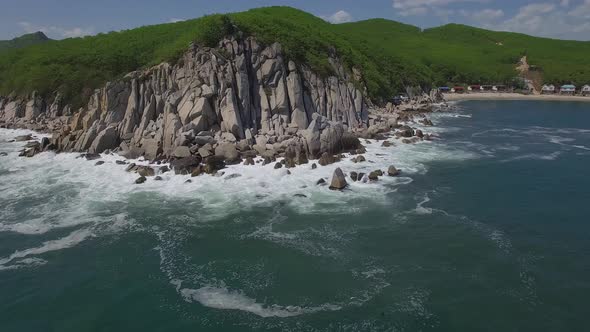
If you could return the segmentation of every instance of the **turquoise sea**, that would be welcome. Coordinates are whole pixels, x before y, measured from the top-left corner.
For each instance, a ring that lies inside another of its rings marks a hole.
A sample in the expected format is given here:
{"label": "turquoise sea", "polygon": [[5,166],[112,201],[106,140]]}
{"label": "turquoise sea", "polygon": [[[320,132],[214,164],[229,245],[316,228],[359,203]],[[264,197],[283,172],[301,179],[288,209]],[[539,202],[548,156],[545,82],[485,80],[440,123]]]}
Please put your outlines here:
{"label": "turquoise sea", "polygon": [[[588,299],[590,295],[590,104],[572,102],[476,101],[459,103],[456,111],[432,115],[435,126],[423,129],[439,136],[435,141],[384,148],[379,141],[367,145],[366,163],[357,164],[347,161],[312,171],[309,165],[295,168],[290,175],[269,166],[231,166],[225,174],[239,173],[239,178],[198,177],[185,184],[187,177],[163,175],[164,182],[149,181],[141,186],[133,184],[136,175],[129,174],[108,155],[101,166],[69,154],[44,153],[31,158],[16,158],[22,144],[8,141],[25,131],[0,130],[0,162],[0,332],[52,331],[572,331],[588,331]],[[315,186],[317,179],[330,176],[336,166],[347,172],[383,169],[392,164],[402,169],[403,176],[371,184],[355,183],[342,193]]]}

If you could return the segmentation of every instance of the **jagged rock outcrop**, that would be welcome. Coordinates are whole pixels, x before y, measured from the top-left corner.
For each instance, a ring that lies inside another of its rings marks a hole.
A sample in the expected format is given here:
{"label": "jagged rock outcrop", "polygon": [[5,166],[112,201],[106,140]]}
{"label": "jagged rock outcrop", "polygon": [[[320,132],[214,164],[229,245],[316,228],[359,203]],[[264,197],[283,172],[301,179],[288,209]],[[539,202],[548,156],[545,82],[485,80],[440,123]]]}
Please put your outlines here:
{"label": "jagged rock outcrop", "polygon": [[[188,146],[193,153],[223,155],[230,163],[237,160],[234,151],[226,146],[217,149],[217,143],[234,142],[241,144],[240,153],[251,151],[266,156],[282,153],[290,146],[295,146],[294,151],[304,151],[307,158],[319,158],[324,152],[337,153],[342,149],[341,140],[345,132],[368,126],[368,103],[363,92],[356,88],[351,77],[335,57],[330,59],[335,75],[322,78],[307,67],[286,60],[279,44],[263,47],[253,38],[223,40],[217,48],[200,47],[193,45],[175,65],[164,63],[148,70],[129,73],[124,79],[109,83],[94,92],[87,105],[73,114],[70,106],[64,104],[60,94],[48,103],[35,93],[27,99],[7,98],[0,99],[0,120],[24,125],[44,125],[50,130],[60,129],[54,135],[52,143],[59,151],[87,151],[96,153],[119,148],[122,155],[134,157],[142,155],[149,159],[174,156],[177,146]],[[202,149],[207,144],[213,144],[210,148]]]}

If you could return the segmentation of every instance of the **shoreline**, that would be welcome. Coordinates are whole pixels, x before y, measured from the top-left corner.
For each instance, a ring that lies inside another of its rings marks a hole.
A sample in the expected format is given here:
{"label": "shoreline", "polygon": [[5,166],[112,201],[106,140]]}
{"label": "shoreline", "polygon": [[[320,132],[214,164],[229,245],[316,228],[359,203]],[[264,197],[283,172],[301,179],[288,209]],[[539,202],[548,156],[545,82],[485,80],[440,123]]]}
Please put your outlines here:
{"label": "shoreline", "polygon": [[525,100],[548,101],[567,101],[590,102],[590,97],[559,95],[526,95],[515,93],[487,93],[482,93],[451,94],[443,94],[446,101],[457,101],[480,100],[488,100],[492,101],[497,100]]}

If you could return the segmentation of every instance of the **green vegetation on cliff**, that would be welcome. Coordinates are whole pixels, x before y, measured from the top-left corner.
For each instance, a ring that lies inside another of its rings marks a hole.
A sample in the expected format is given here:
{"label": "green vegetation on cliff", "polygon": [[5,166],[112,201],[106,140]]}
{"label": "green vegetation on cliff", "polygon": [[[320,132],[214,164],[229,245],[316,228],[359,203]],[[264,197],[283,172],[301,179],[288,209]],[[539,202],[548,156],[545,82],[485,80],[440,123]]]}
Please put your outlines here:
{"label": "green vegetation on cliff", "polygon": [[580,85],[590,82],[590,42],[564,41],[533,37],[521,34],[489,31],[461,25],[452,24],[422,31],[418,28],[392,21],[381,19],[334,25],[302,11],[287,7],[267,7],[239,13],[207,16],[197,19],[174,23],[157,25],[89,37],[52,41],[17,49],[9,49],[0,53],[0,94],[6,95],[13,91],[23,95],[37,89],[44,96],[60,90],[71,102],[81,102],[96,88],[131,71],[166,61],[174,62],[193,41],[201,45],[214,46],[225,36],[242,31],[246,36],[253,35],[262,43],[280,42],[288,58],[307,64],[320,73],[327,74],[331,71],[328,61],[329,54],[337,54],[349,69],[356,67],[361,69],[370,97],[377,99],[387,98],[400,91],[407,85],[430,85],[484,83],[507,83],[516,76],[515,65],[523,55],[527,55],[530,64],[537,66],[546,81],[557,83],[572,82]]}
{"label": "green vegetation on cliff", "polygon": [[11,40],[0,40],[0,51],[11,49],[20,48],[32,45],[43,43],[50,40],[44,33],[40,32],[36,32],[34,33],[26,34]]}

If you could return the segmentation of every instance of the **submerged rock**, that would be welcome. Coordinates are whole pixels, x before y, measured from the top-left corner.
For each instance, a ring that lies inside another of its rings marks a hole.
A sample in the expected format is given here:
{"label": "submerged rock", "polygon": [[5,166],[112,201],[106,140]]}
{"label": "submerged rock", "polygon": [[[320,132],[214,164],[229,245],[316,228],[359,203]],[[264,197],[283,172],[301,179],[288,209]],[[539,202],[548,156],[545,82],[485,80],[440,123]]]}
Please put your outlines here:
{"label": "submerged rock", "polygon": [[90,161],[94,160],[99,159],[101,158],[100,154],[96,153],[87,153],[82,155],[85,159]]}
{"label": "submerged rock", "polygon": [[31,140],[33,139],[31,134],[27,134],[29,135],[24,135],[18,136],[14,138],[14,141],[18,142],[22,142]]}
{"label": "submerged rock", "polygon": [[142,184],[147,181],[147,178],[143,176],[142,176],[137,179],[135,181],[136,184]]}
{"label": "submerged rock", "polygon": [[229,180],[241,177],[243,175],[239,174],[235,173],[236,174],[231,174],[225,177],[224,180]]}
{"label": "submerged rock", "polygon": [[364,156],[362,155],[360,155],[356,157],[351,160],[355,163],[365,162],[366,160]]}
{"label": "submerged rock", "polygon": [[95,166],[99,166],[104,164],[106,162],[102,161],[99,161],[95,163]]}

